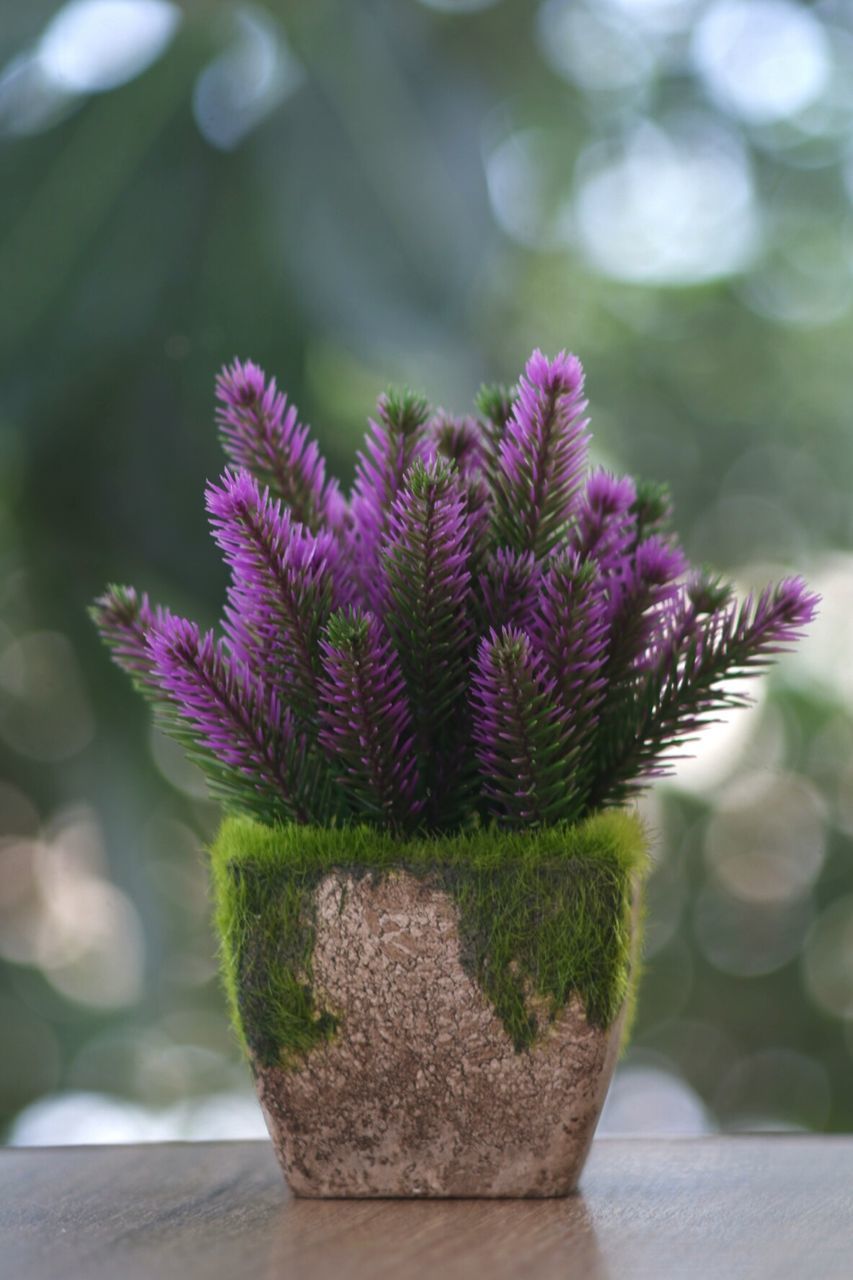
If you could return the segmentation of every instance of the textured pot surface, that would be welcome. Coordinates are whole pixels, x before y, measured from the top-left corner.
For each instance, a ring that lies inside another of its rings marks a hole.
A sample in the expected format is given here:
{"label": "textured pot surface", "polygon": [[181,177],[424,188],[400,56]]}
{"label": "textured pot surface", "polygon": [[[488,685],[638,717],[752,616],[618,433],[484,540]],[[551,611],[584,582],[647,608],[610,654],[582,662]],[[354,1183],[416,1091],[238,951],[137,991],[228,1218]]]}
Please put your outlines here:
{"label": "textured pot surface", "polygon": [[315,888],[316,932],[312,966],[315,1003],[340,1019],[334,1038],[315,1047],[295,1066],[255,1066],[259,1095],[273,1140],[292,1191],[302,1196],[559,1196],[574,1190],[589,1148],[617,1056],[623,1015],[605,1030],[588,1023],[581,1001],[575,996],[530,1048],[517,1051],[488,999],[462,962],[457,905],[443,889],[402,870],[376,876],[326,875]]}

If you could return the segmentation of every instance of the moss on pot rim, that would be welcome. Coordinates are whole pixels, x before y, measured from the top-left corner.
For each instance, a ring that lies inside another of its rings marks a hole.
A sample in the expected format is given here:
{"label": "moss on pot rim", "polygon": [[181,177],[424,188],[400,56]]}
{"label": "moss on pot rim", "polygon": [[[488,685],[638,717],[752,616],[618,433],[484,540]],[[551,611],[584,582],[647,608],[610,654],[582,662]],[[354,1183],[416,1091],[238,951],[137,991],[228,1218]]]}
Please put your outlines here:
{"label": "moss on pot rim", "polygon": [[223,977],[234,1024],[246,1049],[259,1066],[292,1063],[335,1034],[337,1019],[316,1002],[312,976],[314,889],[332,871],[375,876],[403,870],[446,891],[457,902],[463,963],[484,991],[518,1050],[529,1048],[540,1031],[540,1017],[554,1018],[575,992],[583,1001],[589,1021],[600,1028],[610,1026],[632,989],[632,903],[636,882],[646,872],[646,836],[636,816],[617,810],[596,814],[579,824],[518,832],[480,829],[455,835],[404,840],[366,826],[338,828],[297,825],[269,827],[245,818],[226,818],[210,853]]}

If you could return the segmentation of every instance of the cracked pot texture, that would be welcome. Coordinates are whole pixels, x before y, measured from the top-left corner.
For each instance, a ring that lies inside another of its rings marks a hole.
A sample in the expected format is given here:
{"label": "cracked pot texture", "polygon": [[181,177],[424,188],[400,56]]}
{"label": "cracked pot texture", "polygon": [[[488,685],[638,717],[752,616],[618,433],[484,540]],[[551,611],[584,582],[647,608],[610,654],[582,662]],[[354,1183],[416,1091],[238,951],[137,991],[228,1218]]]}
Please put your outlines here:
{"label": "cracked pot texture", "polygon": [[[303,1196],[556,1196],[573,1191],[588,1151],[617,1056],[631,985],[643,838],[633,856],[610,861],[607,841],[590,856],[541,867],[520,916],[515,898],[509,927],[501,912],[500,878],[470,868],[429,865],[326,866],[232,859],[217,880],[221,927],[223,891],[239,895],[239,928],[223,929],[226,976],[273,1141],[292,1191]],[[576,984],[588,952],[601,967],[612,966],[596,987],[586,973],[583,996]],[[488,909],[472,914],[468,901],[472,883]],[[491,895],[495,897],[493,937],[483,937]],[[520,992],[525,1021],[507,1001],[506,992]],[[566,934],[556,951],[547,931],[556,924]],[[500,876],[519,880],[512,866],[501,865]],[[596,918],[594,908],[610,912],[610,919]],[[566,915],[566,902],[584,908]]]}

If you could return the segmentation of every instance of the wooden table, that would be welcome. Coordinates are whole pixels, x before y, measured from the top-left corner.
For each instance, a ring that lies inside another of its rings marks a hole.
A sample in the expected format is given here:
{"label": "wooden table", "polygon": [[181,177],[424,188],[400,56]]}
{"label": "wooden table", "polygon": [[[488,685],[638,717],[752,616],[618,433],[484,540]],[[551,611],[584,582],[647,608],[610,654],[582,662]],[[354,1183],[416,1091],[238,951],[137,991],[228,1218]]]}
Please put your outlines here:
{"label": "wooden table", "polygon": [[269,1145],[259,1142],[0,1150],[0,1275],[3,1280],[173,1280],[203,1277],[249,1280],[403,1280],[436,1276],[443,1280],[552,1280],[843,1280],[853,1279],[853,1137],[748,1136],[667,1140],[597,1140],[579,1195],[557,1201],[298,1201],[287,1196]]}

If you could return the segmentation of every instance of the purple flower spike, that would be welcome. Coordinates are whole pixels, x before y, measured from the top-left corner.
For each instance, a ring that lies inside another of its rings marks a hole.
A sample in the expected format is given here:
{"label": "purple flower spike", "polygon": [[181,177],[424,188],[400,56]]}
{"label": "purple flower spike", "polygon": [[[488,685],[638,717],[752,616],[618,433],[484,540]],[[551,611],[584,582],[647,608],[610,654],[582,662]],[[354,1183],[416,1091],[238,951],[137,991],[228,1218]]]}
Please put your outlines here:
{"label": "purple flower spike", "polygon": [[245,470],[233,474],[226,471],[219,484],[208,486],[206,500],[215,538],[232,572],[224,629],[232,652],[305,718],[316,708],[319,635],[333,609],[347,598],[337,582],[340,549],[332,533],[311,534],[261,488],[252,476]]}
{"label": "purple flower spike", "polygon": [[597,723],[599,710],[607,686],[602,673],[607,658],[609,633],[606,604],[599,586],[599,575],[593,562],[581,562],[575,555],[570,554],[554,559],[542,578],[533,629],[537,645],[544,657],[547,671],[554,684],[568,727],[568,752],[575,774],[573,785],[580,803],[586,778],[584,752]]}
{"label": "purple flower spike", "polygon": [[275,379],[266,380],[263,371],[253,362],[235,360],[231,366],[223,369],[216,381],[217,419],[222,441],[229,459],[238,467],[249,471],[292,511],[294,518],[313,530],[339,528],[343,514],[343,504],[336,481],[326,482],[324,461],[315,442],[309,439],[309,428],[299,423],[296,409],[277,388]]}
{"label": "purple flower spike", "polygon": [[418,781],[412,721],[399,661],[391,643],[373,614],[350,609],[333,615],[320,646],[322,666],[319,743],[333,765],[341,769],[340,783],[372,817],[399,829],[411,829],[416,823],[423,804],[417,798]]}
{"label": "purple flower spike", "polygon": [[[256,804],[262,812],[306,822],[313,816],[301,796],[301,775],[305,767],[305,746],[296,739],[292,714],[262,682],[234,664],[210,631],[203,636],[195,623],[173,616],[163,628],[150,634],[149,644],[156,676],[165,697],[174,704],[193,743],[227,769],[250,780]],[[217,786],[217,774],[213,774],[214,789],[227,798],[228,786]]]}
{"label": "purple flower spike", "polygon": [[605,579],[608,599],[607,610],[611,633],[611,642],[607,668],[607,682],[614,687],[633,670],[653,665],[667,620],[681,592],[679,579],[688,567],[683,551],[655,534],[639,545],[632,560],[626,560],[622,572],[617,570]]}
{"label": "purple flower spike", "polygon": [[572,514],[573,503],[586,465],[589,439],[582,415],[587,403],[583,398],[583,370],[576,357],[563,352],[550,362],[538,349],[531,357],[519,385],[518,397],[500,443],[496,480],[495,528],[498,542],[518,552],[533,551],[538,558],[544,557],[556,546]]}
{"label": "purple flower spike", "polygon": [[613,716],[614,733],[599,761],[599,774],[589,796],[591,805],[621,802],[642,786],[642,780],[668,774],[673,751],[723,712],[749,703],[744,694],[727,690],[724,683],[766,670],[775,656],[790,649],[816,615],[819,599],[798,576],[765,589],[756,599],[749,597],[739,606],[734,600],[699,620],[689,632],[680,651],[670,652],[645,677],[638,696]]}
{"label": "purple flower spike", "polygon": [[817,604],[800,579],[789,579],[738,606],[725,584],[691,570],[670,532],[671,502],[665,486],[586,470],[588,444],[581,363],[564,352],[551,361],[535,350],[516,389],[483,388],[476,403],[478,418],[433,414],[424,399],[407,392],[382,395],[356,468],[351,502],[345,502],[292,406],[255,364],[236,361],[217,379],[218,419],[227,454],[235,466],[206,492],[214,537],[231,572],[221,642],[125,589],[113,586],[91,611],[117,662],[153,702],[164,728],[186,743],[224,803],[270,822],[364,820],[398,831],[447,832],[496,821],[507,826],[577,820],[604,804],[619,803],[666,767],[669,752],[716,712],[742,703],[725,681],[760,670],[801,635]]}
{"label": "purple flower spike", "polygon": [[725,608],[732,599],[732,587],[715,575],[702,571],[692,571],[687,579],[678,589],[677,594],[661,613],[659,630],[661,639],[648,665],[660,667],[669,664],[689,648],[701,648],[704,640],[703,618],[715,615],[719,621],[725,616]]}
{"label": "purple flower spike", "polygon": [[483,604],[483,614],[487,628],[498,630],[505,626],[526,629],[532,620],[541,579],[542,571],[532,552],[518,553],[502,547],[490,557],[480,578],[480,588]]}
{"label": "purple flower spike", "polygon": [[493,631],[480,643],[471,685],[474,749],[480,768],[484,794],[507,824],[523,826],[557,821],[567,815],[566,743],[567,725],[558,705],[554,681],[548,677],[543,657],[535,651],[527,634],[515,628],[505,627],[498,633]]}
{"label": "purple flower spike", "polygon": [[651,588],[665,587],[679,577],[687,569],[687,562],[681,549],[672,545],[664,539],[656,535],[648,538],[637,547],[635,559],[635,575],[638,583]]}
{"label": "purple flower spike", "polygon": [[635,483],[628,477],[617,478],[602,469],[591,474],[576,506],[575,514],[576,524],[571,543],[581,558],[595,559],[605,573],[619,571],[620,564],[633,545],[636,525],[631,511],[637,497]]}
{"label": "purple flower spike", "polygon": [[427,458],[432,452],[454,464],[466,495],[468,527],[472,569],[479,566],[487,556],[489,532],[492,518],[492,489],[487,477],[489,440],[481,423],[474,417],[454,417],[441,412],[429,424],[425,452]]}
{"label": "purple flower spike", "polygon": [[426,401],[408,392],[400,394],[389,392],[379,397],[376,418],[370,420],[362,451],[357,455],[355,480],[350,503],[351,525],[349,532],[350,556],[366,601],[377,608],[381,603],[377,594],[377,571],[380,547],[386,529],[391,508],[402,485],[404,476],[414,461],[429,452],[424,430],[430,412]]}
{"label": "purple flower spike", "polygon": [[432,449],[441,457],[454,463],[460,476],[467,480],[481,476],[486,466],[486,442],[482,428],[475,417],[454,417],[440,411],[429,424],[427,432],[427,447]]}
{"label": "purple flower spike", "polygon": [[[806,626],[814,620],[820,603],[820,596],[810,591],[802,577],[793,576],[763,590],[757,598],[750,596],[738,607],[733,603],[728,605],[726,622],[721,629],[721,634],[728,634],[728,641],[752,652],[759,646],[762,655],[783,653],[800,638]],[[751,665],[753,660],[750,656],[746,661]]]}
{"label": "purple flower spike", "polygon": [[146,593],[140,597],[133,587],[111,586],[92,606],[90,613],[102,637],[110,646],[114,662],[131,677],[138,688],[148,696],[156,696],[158,691],[148,639],[149,635],[161,629],[171,621],[172,615],[160,606],[152,607]]}
{"label": "purple flower spike", "polygon": [[452,465],[440,457],[427,464],[417,461],[409,471],[391,511],[382,555],[386,623],[398,649],[413,711],[419,756],[429,762],[432,773],[448,721],[454,716],[465,687],[472,638],[470,552],[466,516],[466,497],[459,477]]}

